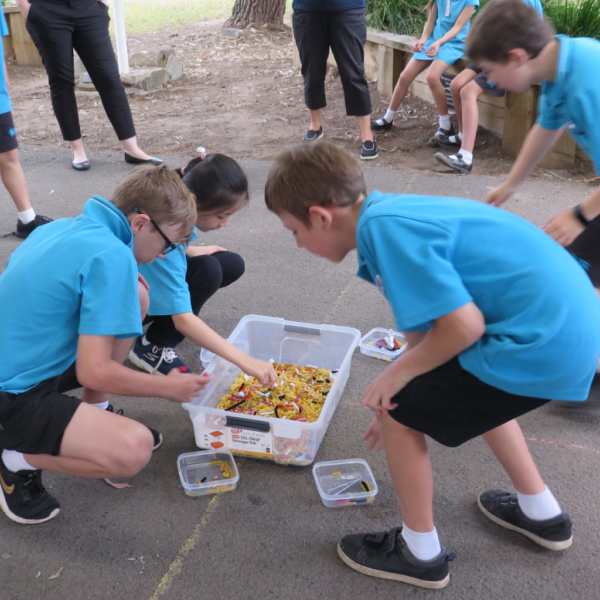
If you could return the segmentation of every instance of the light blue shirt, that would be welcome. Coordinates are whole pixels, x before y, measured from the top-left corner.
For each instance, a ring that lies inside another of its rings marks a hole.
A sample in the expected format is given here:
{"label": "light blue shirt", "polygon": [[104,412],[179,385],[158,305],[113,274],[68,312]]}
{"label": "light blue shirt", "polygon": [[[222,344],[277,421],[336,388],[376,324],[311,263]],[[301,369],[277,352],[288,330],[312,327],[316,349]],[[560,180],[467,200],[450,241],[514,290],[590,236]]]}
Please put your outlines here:
{"label": "light blue shirt", "polygon": [[358,275],[382,288],[391,305],[399,331],[411,332],[431,329],[434,320],[473,301],[483,314],[486,327],[483,337],[458,355],[462,367],[489,385],[517,395],[558,400],[586,400],[600,353],[600,303],[589,278],[573,257],[544,232],[518,216],[479,202],[455,198],[373,193],[363,202],[357,226]]}
{"label": "light blue shirt", "polygon": [[556,38],[559,42],[559,51],[555,81],[542,81],[542,94],[539,101],[537,124],[548,130],[555,130],[565,125],[570,134],[593,161],[596,173],[600,175],[600,120],[599,116],[600,100],[600,41],[589,38],[570,38],[564,35],[557,35]]}
{"label": "light blue shirt", "polygon": [[[139,271],[149,284],[150,305],[148,314],[153,316],[166,315],[175,315],[192,311],[189,287],[186,280],[187,267],[186,250],[186,245],[182,245],[176,250],[169,253],[162,259],[158,259],[151,263],[139,266]],[[197,228],[195,228],[190,241],[197,239]]]}
{"label": "light blue shirt", "polygon": [[142,334],[141,313],[138,294],[137,266],[133,253],[133,235],[125,215],[111,203],[95,195],[85,205],[82,214],[76,218],[60,219],[35,230],[12,255],[0,279],[0,391],[22,393],[49,378],[62,374],[76,360],[78,335],[113,335],[118,338],[131,338]]}
{"label": "light blue shirt", "polygon": [[530,6],[536,10],[540,16],[540,17],[544,17],[543,10],[543,6],[541,1],[539,0],[522,0],[524,3]]}
{"label": "light blue shirt", "polygon": [[[0,44],[0,57],[2,60],[0,78],[0,115],[11,111],[12,109],[6,81],[4,61],[5,61],[3,44]],[[9,35],[9,30],[5,18],[4,13],[0,10],[0,36],[4,37]]]}

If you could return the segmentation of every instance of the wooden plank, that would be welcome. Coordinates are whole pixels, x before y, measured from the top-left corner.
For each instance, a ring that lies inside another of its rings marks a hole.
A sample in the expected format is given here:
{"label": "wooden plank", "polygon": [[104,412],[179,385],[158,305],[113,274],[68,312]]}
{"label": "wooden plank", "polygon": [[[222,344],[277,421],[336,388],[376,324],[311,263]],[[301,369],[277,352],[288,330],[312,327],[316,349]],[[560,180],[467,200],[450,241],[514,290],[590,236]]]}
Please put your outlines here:
{"label": "wooden plank", "polygon": [[7,16],[9,22],[13,48],[17,64],[23,66],[35,66],[39,67],[43,66],[41,58],[25,26],[25,21],[18,9],[17,12],[9,12]]}
{"label": "wooden plank", "polygon": [[539,86],[532,86],[526,91],[519,93],[507,92],[505,103],[505,116],[503,140],[502,148],[512,156],[517,156],[530,129],[535,123],[539,90]]}
{"label": "wooden plank", "polygon": [[539,164],[540,167],[550,169],[568,169],[574,167],[577,147],[576,143],[569,133],[565,131],[554,146],[546,155]]}

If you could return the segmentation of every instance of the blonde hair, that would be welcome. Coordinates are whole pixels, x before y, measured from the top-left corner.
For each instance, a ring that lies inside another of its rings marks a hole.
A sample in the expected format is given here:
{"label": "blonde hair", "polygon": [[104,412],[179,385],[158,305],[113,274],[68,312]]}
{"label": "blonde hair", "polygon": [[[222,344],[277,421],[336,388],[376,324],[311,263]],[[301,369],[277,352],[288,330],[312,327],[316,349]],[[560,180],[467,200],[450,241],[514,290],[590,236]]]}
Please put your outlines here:
{"label": "blonde hair", "polygon": [[166,166],[143,165],[136,168],[118,185],[110,201],[127,216],[131,215],[137,209],[150,217],[159,225],[181,225],[181,232],[180,237],[181,243],[187,243],[192,234],[196,221],[197,213],[196,204],[192,195],[177,173]]}
{"label": "blonde hair", "polygon": [[278,214],[286,211],[308,227],[310,223],[309,212],[310,206],[339,207],[353,205],[361,196],[366,195],[366,187],[361,167],[351,155],[331,142],[326,140],[298,145],[279,153],[270,169],[265,189],[265,201],[268,209]]}

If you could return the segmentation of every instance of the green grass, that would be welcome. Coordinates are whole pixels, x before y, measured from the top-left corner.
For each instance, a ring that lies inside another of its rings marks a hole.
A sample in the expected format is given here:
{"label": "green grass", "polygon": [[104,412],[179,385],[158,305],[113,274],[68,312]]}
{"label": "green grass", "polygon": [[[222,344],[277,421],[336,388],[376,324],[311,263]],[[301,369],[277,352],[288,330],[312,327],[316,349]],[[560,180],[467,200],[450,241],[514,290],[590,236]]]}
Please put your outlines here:
{"label": "green grass", "polygon": [[367,21],[369,26],[381,30],[404,35],[411,35],[415,37],[420,37],[424,25],[427,18],[427,13],[423,9],[427,2],[423,0],[367,0]]}
{"label": "green grass", "polygon": [[600,39],[600,0],[545,0],[544,5],[545,13],[552,22],[558,33],[563,33],[573,37],[589,37]]}

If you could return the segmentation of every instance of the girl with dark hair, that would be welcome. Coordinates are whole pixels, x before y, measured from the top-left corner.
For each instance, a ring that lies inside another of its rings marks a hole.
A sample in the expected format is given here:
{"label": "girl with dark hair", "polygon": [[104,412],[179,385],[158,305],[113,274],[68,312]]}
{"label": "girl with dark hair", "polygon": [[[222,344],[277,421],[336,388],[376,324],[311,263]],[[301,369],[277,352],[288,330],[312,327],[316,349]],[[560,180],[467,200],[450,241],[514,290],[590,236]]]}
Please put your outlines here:
{"label": "girl with dark hair", "polygon": [[[173,349],[186,337],[206,349],[238,366],[246,373],[255,377],[263,384],[272,385],[277,377],[271,364],[252,358],[222,338],[197,316],[205,302],[221,288],[229,285],[241,277],[245,268],[243,259],[237,254],[218,246],[181,246],[168,239],[170,245],[162,259],[146,265],[140,265],[139,270],[150,286],[150,308],[144,324],[151,323],[145,335],[137,339],[129,355],[131,362],[138,367],[153,374],[166,374],[174,368],[188,369]],[[177,171],[196,200],[197,208],[196,228],[192,240],[196,238],[197,230],[208,232],[226,226],[230,217],[242,208],[249,200],[247,177],[238,163],[231,158],[220,154],[202,155]]]}

